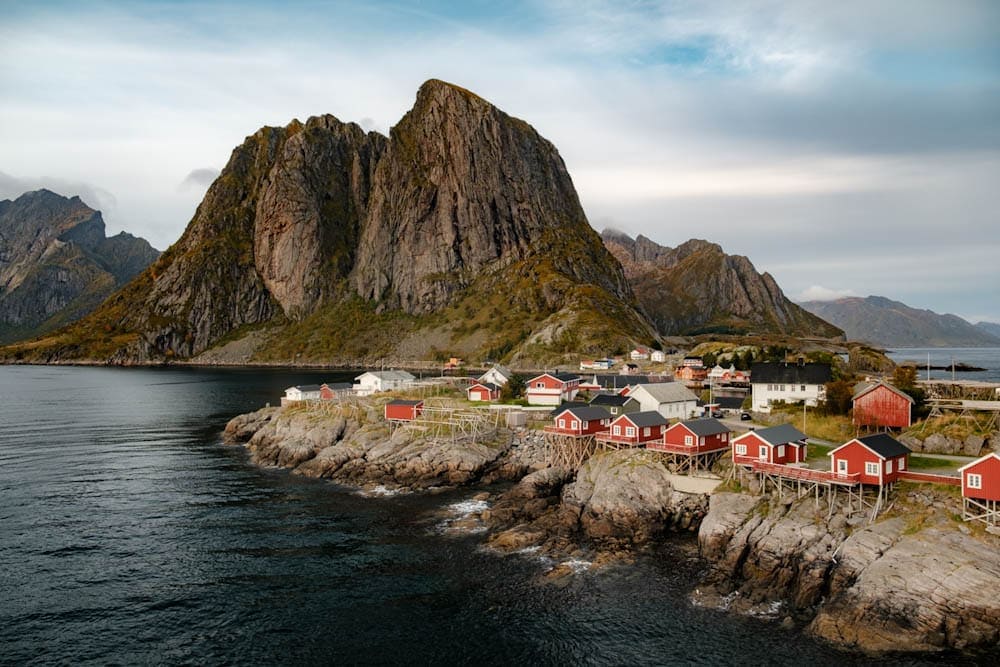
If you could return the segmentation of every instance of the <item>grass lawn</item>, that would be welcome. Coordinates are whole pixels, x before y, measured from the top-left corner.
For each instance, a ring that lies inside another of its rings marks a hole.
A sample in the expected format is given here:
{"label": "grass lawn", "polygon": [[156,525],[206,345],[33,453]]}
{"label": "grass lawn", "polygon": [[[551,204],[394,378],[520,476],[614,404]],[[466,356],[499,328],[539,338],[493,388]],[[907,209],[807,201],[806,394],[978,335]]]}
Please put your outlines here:
{"label": "grass lawn", "polygon": [[946,468],[951,469],[956,469],[964,464],[955,461],[916,454],[912,454],[909,458],[909,469],[913,470]]}

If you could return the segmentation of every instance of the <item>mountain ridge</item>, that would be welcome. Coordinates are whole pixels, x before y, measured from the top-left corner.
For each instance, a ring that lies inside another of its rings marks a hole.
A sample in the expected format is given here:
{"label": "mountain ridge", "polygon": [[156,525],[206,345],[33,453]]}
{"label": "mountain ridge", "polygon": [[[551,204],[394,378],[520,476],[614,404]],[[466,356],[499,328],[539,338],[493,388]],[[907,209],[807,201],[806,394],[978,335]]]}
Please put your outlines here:
{"label": "mountain ridge", "polygon": [[606,230],[601,234],[605,244],[621,263],[639,301],[661,335],[684,335],[715,331],[719,333],[743,333],[750,332],[808,337],[838,337],[843,333],[840,329],[805,311],[788,299],[769,273],[758,273],[748,257],[726,254],[720,245],[700,239],[692,239],[674,248],[663,246],[639,234],[635,239],[618,230]]}
{"label": "mountain ridge", "polygon": [[918,309],[882,296],[871,295],[866,297],[845,297],[829,301],[808,301],[800,304],[804,308],[841,326],[850,340],[860,340],[888,347],[925,347],[1000,346],[1000,338],[991,335],[959,317],[951,314],[941,314],[925,309]]}
{"label": "mountain ridge", "polygon": [[45,188],[0,202],[0,342],[7,342],[44,333],[82,317],[92,310],[106,297],[148,266],[160,254],[144,240],[123,232],[111,237],[105,236],[105,225],[101,212],[88,207],[78,196],[64,197]]}

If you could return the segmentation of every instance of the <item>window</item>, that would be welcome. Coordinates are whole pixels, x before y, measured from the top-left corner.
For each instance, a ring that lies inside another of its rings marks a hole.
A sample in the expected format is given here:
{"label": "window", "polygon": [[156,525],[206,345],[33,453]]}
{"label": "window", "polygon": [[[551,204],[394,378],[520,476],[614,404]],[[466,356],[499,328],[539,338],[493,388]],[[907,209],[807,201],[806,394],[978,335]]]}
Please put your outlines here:
{"label": "window", "polygon": [[699,440],[699,445],[704,446],[705,444],[705,439],[704,437],[700,437]]}
{"label": "window", "polygon": [[581,428],[583,429],[587,429],[589,425],[589,421],[583,421],[582,424]]}
{"label": "window", "polygon": [[796,389],[795,385],[792,385],[790,389],[791,392],[795,392],[796,390]]}
{"label": "window", "polygon": [[620,425],[615,425],[613,428],[613,434],[617,436],[617,435],[621,435],[621,429]]}
{"label": "window", "polygon": [[782,384],[781,386],[780,384],[780,390],[781,392],[785,392],[786,390],[786,385]]}
{"label": "window", "polygon": [[630,437],[634,437],[636,433],[636,429],[632,426],[628,426],[627,428],[626,426],[626,436]]}
{"label": "window", "polygon": [[768,460],[768,447],[764,445],[760,445],[759,448],[758,456],[760,460]]}
{"label": "window", "polygon": [[879,466],[877,462],[865,462],[865,474],[871,476],[879,476]]}
{"label": "window", "polygon": [[728,433],[722,433],[721,436],[721,441],[723,442],[727,442],[728,438]]}
{"label": "window", "polygon": [[801,391],[804,392],[806,391],[806,387],[805,385],[801,385]]}
{"label": "window", "polygon": [[575,420],[571,420],[570,423],[570,428],[573,429],[577,428],[578,424],[579,423]]}
{"label": "window", "polygon": [[979,474],[968,473],[966,478],[967,486],[971,489],[982,489],[982,476]]}
{"label": "window", "polygon": [[735,444],[735,451],[737,455],[746,455],[747,451],[747,446],[744,444]]}
{"label": "window", "polygon": [[886,472],[887,474],[891,474],[893,470],[892,460],[890,458],[886,463]]}
{"label": "window", "polygon": [[651,431],[650,427],[645,427],[644,430],[644,434],[645,436],[649,436],[651,435]]}
{"label": "window", "polygon": [[685,446],[692,446],[693,444],[693,436],[689,435],[685,435],[684,438],[684,442]]}
{"label": "window", "polygon": [[898,462],[898,471],[904,471],[906,468],[906,462],[905,458],[900,458]]}
{"label": "window", "polygon": [[537,382],[535,386],[537,387],[535,388],[543,388],[545,387],[544,382]]}
{"label": "window", "polygon": [[559,419],[558,426],[559,424],[559,428],[565,428],[566,426],[565,419]]}
{"label": "window", "polygon": [[836,461],[837,473],[840,475],[846,475],[848,472],[848,461],[845,459],[837,459]]}
{"label": "window", "polygon": [[785,455],[785,445],[779,445],[777,449],[777,454],[778,458],[783,458]]}
{"label": "window", "polygon": [[611,414],[616,415],[618,414],[618,408],[614,407],[612,407],[611,410]]}

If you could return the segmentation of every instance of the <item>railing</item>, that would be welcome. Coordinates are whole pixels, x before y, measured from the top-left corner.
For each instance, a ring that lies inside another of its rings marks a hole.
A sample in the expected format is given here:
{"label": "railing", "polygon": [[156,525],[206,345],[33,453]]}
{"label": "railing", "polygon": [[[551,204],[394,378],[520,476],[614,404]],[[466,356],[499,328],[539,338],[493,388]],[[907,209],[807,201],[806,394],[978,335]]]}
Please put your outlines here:
{"label": "railing", "polygon": [[640,442],[639,436],[631,436],[616,434],[611,434],[606,431],[599,434],[597,438],[599,440],[632,445],[639,444]]}
{"label": "railing", "polygon": [[762,472],[772,474],[786,478],[816,482],[854,485],[860,483],[861,473],[850,474],[816,470],[812,469],[765,462],[756,460],[751,463],[752,469],[757,472]]}
{"label": "railing", "polygon": [[709,448],[708,446],[694,445],[678,445],[670,443],[660,442],[653,441],[647,444],[647,448],[652,450],[689,455],[698,454],[730,449],[728,443],[714,448]]}
{"label": "railing", "polygon": [[550,425],[543,428],[543,432],[562,435],[579,436],[603,435],[607,433],[607,430],[591,431],[584,432],[584,431],[565,428]]}
{"label": "railing", "polygon": [[961,486],[961,478],[957,476],[928,473],[915,472],[907,470],[898,472],[898,478],[904,480],[918,482]]}

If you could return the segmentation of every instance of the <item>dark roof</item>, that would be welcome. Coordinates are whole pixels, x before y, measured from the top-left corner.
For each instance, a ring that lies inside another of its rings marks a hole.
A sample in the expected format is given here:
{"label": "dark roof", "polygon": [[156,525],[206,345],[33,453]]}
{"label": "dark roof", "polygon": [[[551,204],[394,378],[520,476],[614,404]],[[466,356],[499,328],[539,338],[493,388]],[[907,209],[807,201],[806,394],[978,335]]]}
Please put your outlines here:
{"label": "dark roof", "polygon": [[745,399],[739,396],[717,396],[713,398],[720,408],[736,410],[741,408]]}
{"label": "dark roof", "polygon": [[628,413],[622,416],[630,421],[638,427],[645,427],[663,425],[668,423],[668,420],[657,411],[640,411],[642,412]]}
{"label": "dark roof", "polygon": [[612,417],[605,408],[598,407],[582,406],[584,407],[573,407],[567,408],[568,411],[582,421],[592,421],[608,419]]}
{"label": "dark roof", "polygon": [[790,424],[785,423],[780,425],[759,430],[753,431],[756,435],[773,445],[778,445],[805,440],[806,435]]}
{"label": "dark roof", "polygon": [[353,386],[352,383],[346,382],[339,382],[337,383],[327,383],[323,385],[332,390],[341,390],[352,389]]}
{"label": "dark roof", "polygon": [[756,384],[766,383],[791,384],[824,384],[832,380],[831,365],[823,363],[807,363],[801,364],[785,362],[768,362],[766,363],[754,363],[751,367],[751,383]]}
{"label": "dark roof", "polygon": [[421,400],[415,400],[395,399],[388,402],[387,405],[398,406],[415,406],[424,402]]}
{"label": "dark roof", "polygon": [[883,458],[892,458],[911,453],[910,449],[886,433],[879,433],[856,439]]}
{"label": "dark roof", "polygon": [[731,431],[730,428],[718,420],[710,418],[704,418],[681,422],[686,428],[699,437],[714,435]]}
{"label": "dark roof", "polygon": [[570,402],[564,402],[559,405],[552,410],[550,414],[554,417],[564,411],[571,408],[588,407],[589,405],[588,403],[580,401],[574,401]]}
{"label": "dark roof", "polygon": [[552,373],[551,376],[564,382],[568,382],[578,380],[580,380],[580,376],[578,374],[570,373]]}
{"label": "dark roof", "polygon": [[292,388],[297,389],[302,392],[316,392],[320,390],[320,385],[299,385]]}
{"label": "dark roof", "polygon": [[486,382],[475,381],[470,385],[470,389],[475,386],[482,386],[486,388],[491,391],[496,391],[500,390],[500,387],[494,383]]}
{"label": "dark roof", "polygon": [[616,394],[597,394],[590,402],[590,406],[612,406],[619,407],[624,405],[629,401],[634,400],[627,396],[623,396]]}

